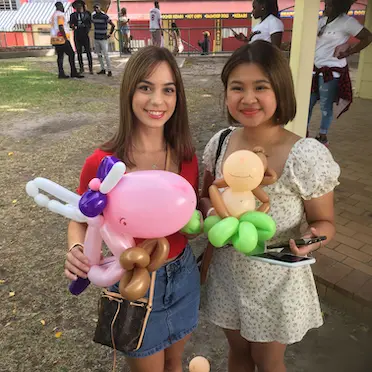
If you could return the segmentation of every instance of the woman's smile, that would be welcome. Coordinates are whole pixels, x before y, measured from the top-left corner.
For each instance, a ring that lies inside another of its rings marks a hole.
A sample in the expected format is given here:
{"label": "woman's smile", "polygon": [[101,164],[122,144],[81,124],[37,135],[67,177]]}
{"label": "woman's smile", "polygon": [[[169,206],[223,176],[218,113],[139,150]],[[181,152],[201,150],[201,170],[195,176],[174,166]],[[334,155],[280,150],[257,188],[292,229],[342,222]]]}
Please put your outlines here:
{"label": "woman's smile", "polygon": [[241,113],[246,116],[249,117],[250,117],[254,116],[260,112],[260,109],[252,108],[250,109],[245,109],[241,110]]}
{"label": "woman's smile", "polygon": [[155,119],[162,119],[164,117],[165,113],[165,111],[146,110],[145,108],[145,110],[149,116],[150,118]]}

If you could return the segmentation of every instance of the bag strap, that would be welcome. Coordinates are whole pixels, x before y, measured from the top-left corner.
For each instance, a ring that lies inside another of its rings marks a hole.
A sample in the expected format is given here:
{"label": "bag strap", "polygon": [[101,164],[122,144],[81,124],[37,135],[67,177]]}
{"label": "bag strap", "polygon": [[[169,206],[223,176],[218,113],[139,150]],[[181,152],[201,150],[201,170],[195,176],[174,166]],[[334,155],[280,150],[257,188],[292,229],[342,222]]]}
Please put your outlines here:
{"label": "bag strap", "polygon": [[151,279],[149,291],[149,295],[147,309],[151,310],[153,305],[154,291],[155,287],[156,275],[156,271],[155,271],[151,273]]}
{"label": "bag strap", "polygon": [[232,129],[228,128],[222,132],[219,138],[219,141],[216,153],[216,155],[214,167],[214,177],[216,174],[216,168],[218,159],[220,156],[222,151],[222,147],[226,138],[232,131]]}
{"label": "bag strap", "polygon": [[[151,273],[151,278],[149,290],[149,294],[148,298],[141,298],[135,301],[130,301],[130,305],[133,306],[144,306],[144,303],[147,303],[146,307],[152,309],[154,293],[155,284],[156,276],[156,271],[155,271]],[[119,303],[122,303],[125,299],[126,298],[122,297],[120,293],[112,292],[104,288],[102,292],[101,296],[107,298],[112,301],[115,301]]]}

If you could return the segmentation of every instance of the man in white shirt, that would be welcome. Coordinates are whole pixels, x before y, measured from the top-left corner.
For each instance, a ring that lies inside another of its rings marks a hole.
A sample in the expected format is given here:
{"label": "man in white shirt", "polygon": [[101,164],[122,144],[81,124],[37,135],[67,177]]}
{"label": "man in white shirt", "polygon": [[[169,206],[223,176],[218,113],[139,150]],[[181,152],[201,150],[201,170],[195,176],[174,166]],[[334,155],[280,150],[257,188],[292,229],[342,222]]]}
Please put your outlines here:
{"label": "man in white shirt", "polygon": [[160,47],[161,45],[161,41],[163,33],[162,29],[161,18],[161,14],[158,1],[154,1],[154,6],[155,7],[150,10],[150,30],[152,38],[152,45]]}
{"label": "man in white shirt", "polygon": [[51,43],[55,48],[57,55],[57,61],[59,73],[58,78],[63,79],[70,77],[65,74],[63,64],[64,54],[68,55],[71,72],[71,78],[82,78],[84,77],[77,72],[75,64],[75,54],[69,41],[70,37],[69,28],[65,17],[65,13],[63,3],[59,1],[55,2],[56,11],[52,14],[51,21],[51,28],[50,33],[51,39]]}

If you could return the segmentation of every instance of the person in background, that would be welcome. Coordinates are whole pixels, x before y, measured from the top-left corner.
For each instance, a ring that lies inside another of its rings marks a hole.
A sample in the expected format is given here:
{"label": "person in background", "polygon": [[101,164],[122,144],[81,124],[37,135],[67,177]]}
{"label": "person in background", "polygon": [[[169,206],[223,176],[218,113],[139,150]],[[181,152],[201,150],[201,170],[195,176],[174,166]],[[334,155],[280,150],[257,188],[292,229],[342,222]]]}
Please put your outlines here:
{"label": "person in background", "polygon": [[152,45],[160,47],[162,43],[162,39],[163,33],[162,28],[161,15],[159,3],[160,2],[156,1],[154,2],[154,6],[155,7],[150,10],[150,29],[152,40]]}
{"label": "person in background", "polygon": [[127,15],[127,11],[126,8],[122,8],[121,11],[121,15],[119,18],[120,26],[120,30],[122,34],[123,40],[123,53],[127,53],[129,54],[131,53],[130,48],[130,34],[129,21],[130,21]]}
{"label": "person in background", "polygon": [[283,33],[284,31],[284,26],[283,22],[279,18],[279,10],[277,0],[253,0],[252,9],[252,14],[255,19],[261,19],[261,22],[252,28],[252,33],[248,36],[246,36],[242,33],[234,35],[238,40],[246,42],[252,42],[258,40],[262,40],[270,42],[279,48],[281,47]]}
{"label": "person in background", "polygon": [[63,3],[59,1],[55,3],[56,10],[53,14],[51,18],[51,29],[50,33],[51,37],[51,43],[55,48],[57,55],[57,61],[59,74],[58,75],[58,79],[64,79],[70,77],[65,74],[63,64],[64,58],[64,54],[68,55],[71,72],[71,78],[82,78],[84,77],[77,72],[75,64],[75,54],[72,48],[70,41],[70,35],[68,31],[69,28],[65,16],[64,12],[64,8]]}
{"label": "person in background", "polygon": [[[338,102],[337,113],[337,119],[348,110],[352,102],[352,86],[349,72],[348,63],[346,58],[353,54],[358,53],[369,45],[372,41],[372,35],[370,31],[365,28],[354,18],[347,15],[353,2],[352,0],[325,0],[325,6],[324,15],[319,21],[315,55],[313,79],[310,102],[308,124],[309,125],[315,104],[319,99],[322,116],[319,133],[315,138],[327,147],[329,143],[327,135],[333,119],[333,106],[334,102]],[[353,46],[347,42],[351,37],[355,37],[361,41]]]}
{"label": "person in background", "polygon": [[[105,58],[107,71],[107,76],[111,77],[112,75],[110,58],[108,52],[108,40],[113,33],[115,29],[115,25],[112,21],[101,9],[100,4],[95,4],[93,8],[92,21],[94,25],[95,50],[98,55],[99,60],[101,69],[97,74],[106,74],[106,71],[103,59],[103,57]],[[109,35],[107,32],[108,24],[112,25]]]}
{"label": "person in background", "polygon": [[93,65],[92,58],[89,35],[89,32],[91,28],[91,13],[86,10],[86,3],[82,0],[77,0],[72,3],[72,7],[77,11],[71,14],[69,23],[72,30],[74,30],[74,39],[76,50],[78,55],[78,59],[80,68],[80,73],[84,73],[83,52],[83,48],[87,56],[90,74],[93,74]]}
{"label": "person in background", "polygon": [[203,33],[204,39],[203,41],[198,41],[198,44],[199,46],[202,50],[202,55],[208,55],[210,50],[210,34],[208,31],[204,31]]}
{"label": "person in background", "polygon": [[172,28],[170,32],[170,34],[173,40],[173,52],[172,52],[174,56],[177,56],[178,54],[183,52],[184,48],[183,43],[182,45],[181,33],[175,22],[172,22]]}

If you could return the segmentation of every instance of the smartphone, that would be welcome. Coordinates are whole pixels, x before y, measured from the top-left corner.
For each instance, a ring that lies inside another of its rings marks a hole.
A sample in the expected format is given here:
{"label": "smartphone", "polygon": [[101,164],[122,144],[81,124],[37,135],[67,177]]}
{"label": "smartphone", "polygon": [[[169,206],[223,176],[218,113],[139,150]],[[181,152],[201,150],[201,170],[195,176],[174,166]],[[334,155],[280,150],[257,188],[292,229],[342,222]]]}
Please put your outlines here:
{"label": "smartphone", "polygon": [[[312,238],[295,239],[295,242],[298,247],[307,246],[316,243],[321,242],[326,240],[328,238],[325,236],[321,236]],[[267,246],[266,248],[267,250],[283,248],[290,248],[289,241],[284,241],[286,242],[282,242]]]}
{"label": "smartphone", "polygon": [[265,262],[270,264],[279,265],[287,267],[294,268],[300,267],[313,264],[317,261],[312,257],[306,257],[296,256],[291,254],[278,252],[267,252],[265,253],[256,255],[248,256],[249,259],[254,260]]}

